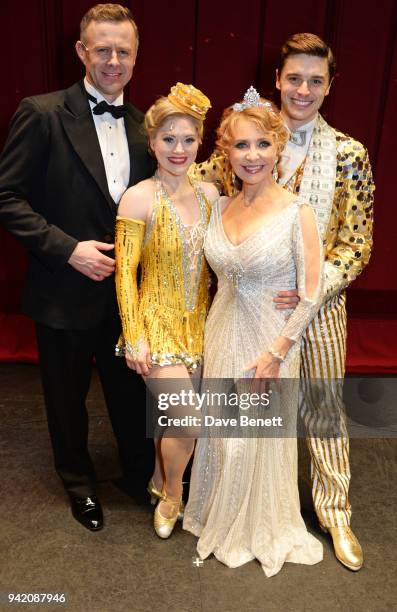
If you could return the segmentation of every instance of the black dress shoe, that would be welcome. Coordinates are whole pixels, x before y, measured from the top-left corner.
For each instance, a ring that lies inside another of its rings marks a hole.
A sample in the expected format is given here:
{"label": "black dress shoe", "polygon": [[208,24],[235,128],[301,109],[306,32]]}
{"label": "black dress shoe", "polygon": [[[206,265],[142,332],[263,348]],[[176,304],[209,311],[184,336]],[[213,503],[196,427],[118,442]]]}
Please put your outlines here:
{"label": "black dress shoe", "polygon": [[75,497],[70,497],[72,513],[74,518],[82,524],[83,526],[92,531],[97,531],[103,528],[103,512],[99,501],[96,496],[83,497],[85,498]]}

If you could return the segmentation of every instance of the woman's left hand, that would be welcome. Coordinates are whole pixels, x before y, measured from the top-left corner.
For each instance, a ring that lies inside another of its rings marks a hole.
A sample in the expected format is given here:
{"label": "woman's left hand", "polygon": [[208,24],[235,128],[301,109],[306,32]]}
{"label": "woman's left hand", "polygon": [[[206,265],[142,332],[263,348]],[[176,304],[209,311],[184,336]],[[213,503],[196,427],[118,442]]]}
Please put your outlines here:
{"label": "woman's left hand", "polygon": [[260,392],[260,380],[263,379],[275,379],[279,378],[280,365],[280,361],[278,359],[268,352],[266,352],[261,355],[253,362],[246,367],[244,371],[250,370],[254,368],[256,369],[253,379],[259,379],[256,383],[254,381],[252,387],[254,392]]}
{"label": "woman's left hand", "polygon": [[253,362],[246,367],[244,371],[247,371],[251,369],[256,368],[254,378],[279,378],[280,361],[275,357],[268,352],[266,352],[261,355]]}

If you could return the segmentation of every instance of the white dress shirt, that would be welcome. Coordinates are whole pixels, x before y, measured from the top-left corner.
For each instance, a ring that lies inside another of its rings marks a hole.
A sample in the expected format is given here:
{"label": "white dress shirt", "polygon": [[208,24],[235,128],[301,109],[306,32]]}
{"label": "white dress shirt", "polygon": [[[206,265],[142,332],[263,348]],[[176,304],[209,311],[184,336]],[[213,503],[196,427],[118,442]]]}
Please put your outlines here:
{"label": "white dress shirt", "polygon": [[289,180],[306,157],[315,124],[317,119],[317,114],[315,118],[306,124],[299,127],[298,132],[302,131],[306,132],[306,140],[304,145],[300,145],[294,144],[290,139],[287,143],[279,161],[280,174],[279,183],[283,185]]}
{"label": "white dress shirt", "polygon": [[[108,186],[110,194],[117,205],[121,197],[128,186],[130,173],[130,161],[128,144],[124,122],[124,118],[116,119],[107,111],[101,115],[97,115],[93,114],[93,117],[98,137],[104,163]],[[97,103],[107,99],[99,92],[84,78],[84,84],[87,92],[97,99]],[[123,104],[123,93],[112,103],[115,106]],[[90,100],[89,102],[91,110],[97,105]]]}

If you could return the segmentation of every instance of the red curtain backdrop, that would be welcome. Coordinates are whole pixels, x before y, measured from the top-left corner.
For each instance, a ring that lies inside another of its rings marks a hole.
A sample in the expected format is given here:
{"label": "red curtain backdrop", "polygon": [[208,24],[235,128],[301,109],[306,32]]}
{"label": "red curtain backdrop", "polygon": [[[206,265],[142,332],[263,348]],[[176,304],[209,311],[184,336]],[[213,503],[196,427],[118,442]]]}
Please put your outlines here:
{"label": "red curtain backdrop", "polygon": [[[393,0],[257,0],[245,3],[240,0],[175,0],[171,2],[137,0],[130,2],[120,2],[132,10],[140,31],[140,46],[134,75],[127,94],[134,104],[144,110],[178,80],[197,85],[210,97],[213,107],[207,120],[207,135],[201,155],[202,159],[212,151],[213,134],[222,109],[240,98],[249,85],[253,84],[267,97],[274,97],[274,77],[279,49],[284,40],[294,32],[310,31],[319,35],[330,43],[336,54],[338,66],[337,76],[323,111],[328,122],[363,142],[369,150],[377,185],[375,208],[375,250],[369,266],[348,292],[349,313],[348,366],[350,371],[397,372],[397,208],[395,204],[394,176],[397,166],[397,3]],[[1,87],[0,146],[5,141],[9,121],[20,100],[24,97],[67,87],[82,76],[83,71],[74,51],[79,22],[85,11],[95,3],[91,0],[6,0],[2,5],[3,46],[7,51]],[[33,326],[19,311],[21,289],[26,265],[23,249],[4,230],[0,229],[0,360],[36,360]]]}

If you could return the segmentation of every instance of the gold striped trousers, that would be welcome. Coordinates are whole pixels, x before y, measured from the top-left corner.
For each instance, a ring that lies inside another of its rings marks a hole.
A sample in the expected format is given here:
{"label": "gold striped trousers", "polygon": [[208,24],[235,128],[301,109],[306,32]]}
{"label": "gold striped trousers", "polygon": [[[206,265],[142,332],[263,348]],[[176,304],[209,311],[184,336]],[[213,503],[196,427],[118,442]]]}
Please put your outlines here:
{"label": "gold striped trousers", "polygon": [[[306,331],[302,343],[301,366],[302,394],[300,412],[306,428],[307,441],[311,457],[312,494],[315,509],[320,522],[327,527],[350,525],[351,509],[348,496],[350,478],[349,455],[349,443],[342,394],[342,386],[345,369],[346,345],[346,323],[345,294],[341,293],[324,304]],[[340,435],[331,436],[325,434],[325,429],[328,433],[332,425]]]}

